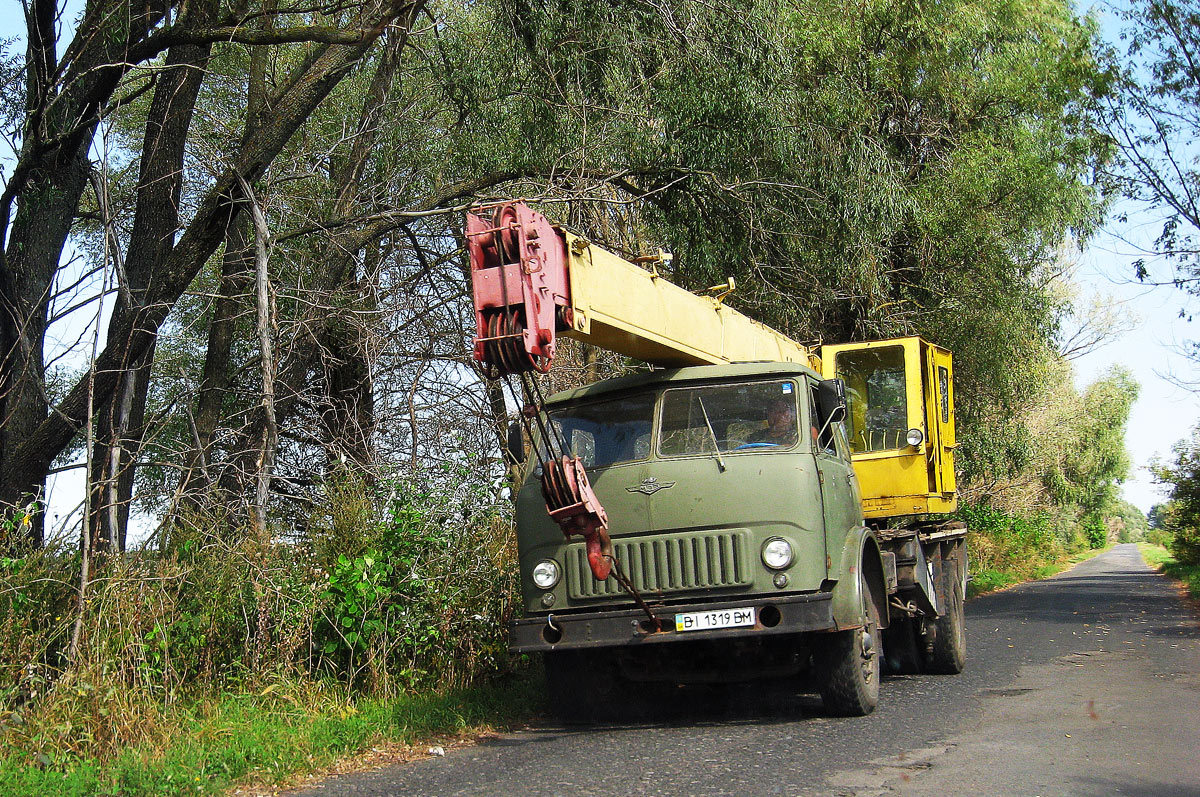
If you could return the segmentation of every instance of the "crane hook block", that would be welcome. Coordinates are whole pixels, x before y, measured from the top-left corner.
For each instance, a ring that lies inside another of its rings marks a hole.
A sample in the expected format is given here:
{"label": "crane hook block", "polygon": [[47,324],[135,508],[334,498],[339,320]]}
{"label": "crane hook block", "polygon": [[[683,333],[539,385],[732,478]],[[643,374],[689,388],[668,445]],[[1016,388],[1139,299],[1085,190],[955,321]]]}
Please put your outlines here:
{"label": "crane hook block", "polygon": [[568,538],[575,533],[583,536],[589,564],[595,578],[599,581],[607,580],[612,566],[612,544],[607,532],[608,519],[605,511],[591,488],[584,466],[579,458],[564,456],[544,463],[541,480],[548,513]]}
{"label": "crane hook block", "polygon": [[474,355],[489,378],[528,371],[548,372],[554,354],[557,307],[570,308],[568,268],[565,237],[542,215],[521,202],[507,202],[488,208],[490,215],[466,214],[466,237],[471,269],[477,332]]}

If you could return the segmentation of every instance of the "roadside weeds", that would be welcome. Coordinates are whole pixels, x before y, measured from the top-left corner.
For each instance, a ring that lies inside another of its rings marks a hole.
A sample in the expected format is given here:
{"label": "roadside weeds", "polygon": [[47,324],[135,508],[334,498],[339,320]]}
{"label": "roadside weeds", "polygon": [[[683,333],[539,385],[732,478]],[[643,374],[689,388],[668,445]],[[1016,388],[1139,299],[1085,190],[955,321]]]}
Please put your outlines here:
{"label": "roadside weeds", "polygon": [[1038,581],[1055,575],[1111,549],[1114,545],[1110,544],[1102,548],[1088,549],[1074,553],[1060,560],[1048,562],[1035,566],[1031,570],[1011,571],[986,570],[973,575],[968,585],[967,599],[971,599],[978,596],[1008,589],[1030,581]]}
{"label": "roadside weeds", "polygon": [[1145,543],[1138,543],[1138,547],[1143,559],[1147,565],[1176,581],[1184,598],[1196,612],[1200,614],[1200,565],[1188,565],[1181,563],[1164,547]]}
{"label": "roadside weeds", "polygon": [[356,771],[426,757],[432,747],[446,748],[468,744],[495,731],[520,728],[542,709],[539,668],[527,668],[492,684],[440,694],[405,695],[387,700],[331,702],[315,705],[285,697],[285,689],[242,695],[224,694],[194,700],[172,712],[162,744],[129,748],[110,761],[74,756],[53,760],[43,754],[35,760],[10,747],[0,746],[0,797],[53,794],[57,797],[242,794],[275,794],[338,772]]}

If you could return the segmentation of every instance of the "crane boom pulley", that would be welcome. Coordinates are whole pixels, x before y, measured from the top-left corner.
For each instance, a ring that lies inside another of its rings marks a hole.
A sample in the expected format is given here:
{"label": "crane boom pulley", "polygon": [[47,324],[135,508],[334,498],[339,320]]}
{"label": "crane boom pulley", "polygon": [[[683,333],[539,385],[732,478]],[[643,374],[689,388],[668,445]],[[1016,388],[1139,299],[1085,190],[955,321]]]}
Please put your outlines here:
{"label": "crane boom pulley", "polygon": [[522,203],[506,203],[496,207],[490,218],[468,213],[466,235],[471,264],[477,326],[474,356],[490,379],[520,374],[528,408],[524,418],[534,417],[542,427],[541,440],[545,450],[535,452],[542,467],[541,484],[548,512],[568,538],[574,533],[583,536],[590,567],[597,581],[606,581],[614,564],[607,515],[592,489],[583,464],[550,429],[535,382],[527,377],[530,372],[547,373],[553,360],[558,315],[570,309],[564,240],[545,218]]}

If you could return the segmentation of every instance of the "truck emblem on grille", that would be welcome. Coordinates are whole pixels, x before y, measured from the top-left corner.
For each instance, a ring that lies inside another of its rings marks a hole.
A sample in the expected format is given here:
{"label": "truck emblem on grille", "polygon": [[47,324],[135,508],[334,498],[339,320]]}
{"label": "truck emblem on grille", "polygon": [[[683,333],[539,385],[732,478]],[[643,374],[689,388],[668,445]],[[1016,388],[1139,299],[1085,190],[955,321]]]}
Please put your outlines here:
{"label": "truck emblem on grille", "polygon": [[669,482],[661,483],[654,477],[647,477],[638,485],[625,488],[628,492],[639,492],[647,495],[651,495],[663,489],[667,489],[674,486],[677,482]]}

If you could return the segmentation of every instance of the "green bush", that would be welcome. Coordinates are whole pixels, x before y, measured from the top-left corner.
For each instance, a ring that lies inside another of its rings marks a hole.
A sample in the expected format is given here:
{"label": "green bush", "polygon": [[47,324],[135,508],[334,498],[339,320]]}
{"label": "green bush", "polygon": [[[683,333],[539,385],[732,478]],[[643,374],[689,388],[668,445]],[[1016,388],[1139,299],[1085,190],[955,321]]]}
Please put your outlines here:
{"label": "green bush", "polygon": [[1152,527],[1145,532],[1144,541],[1151,545],[1165,548],[1169,548],[1174,535],[1170,530],[1161,527],[1157,528]]}
{"label": "green bush", "polygon": [[[6,745],[50,757],[86,754],[109,758],[128,744],[154,743],[163,710],[183,699],[223,690],[260,693],[291,682],[329,683],[371,697],[392,697],[408,689],[464,687],[510,666],[505,636],[518,592],[510,508],[456,471],[434,471],[370,489],[352,479],[330,488],[304,536],[266,538],[200,514],[177,517],[161,550],[150,549],[97,559],[81,615],[78,598],[79,555],[74,544],[60,541],[40,550],[0,560],[0,721]],[[68,661],[76,620],[79,628],[77,656]]]}
{"label": "green bush", "polygon": [[1085,538],[1089,547],[1093,549],[1103,548],[1107,543],[1107,529],[1103,520],[1098,516],[1093,515],[1088,517],[1084,520],[1082,525]]}
{"label": "green bush", "polygon": [[1172,554],[1181,565],[1200,565],[1200,529],[1185,526],[1175,529],[1167,545]]}
{"label": "green bush", "polygon": [[973,593],[985,592],[1037,576],[1040,568],[1063,560],[1068,550],[1060,539],[1061,527],[1052,516],[1040,512],[1031,516],[1019,516],[985,505],[973,505],[963,503],[955,516],[966,523],[969,530],[967,541]]}
{"label": "green bush", "polygon": [[[481,672],[493,672],[507,665],[506,624],[512,616],[516,593],[515,549],[509,505],[497,502],[484,487],[472,485],[468,472],[437,469],[377,487],[384,510],[374,516],[361,511],[362,484],[331,488],[331,502],[323,517],[314,519],[315,543],[324,572],[323,609],[314,638],[324,668],[372,691],[470,684]],[[338,553],[334,541],[351,550]]]}

